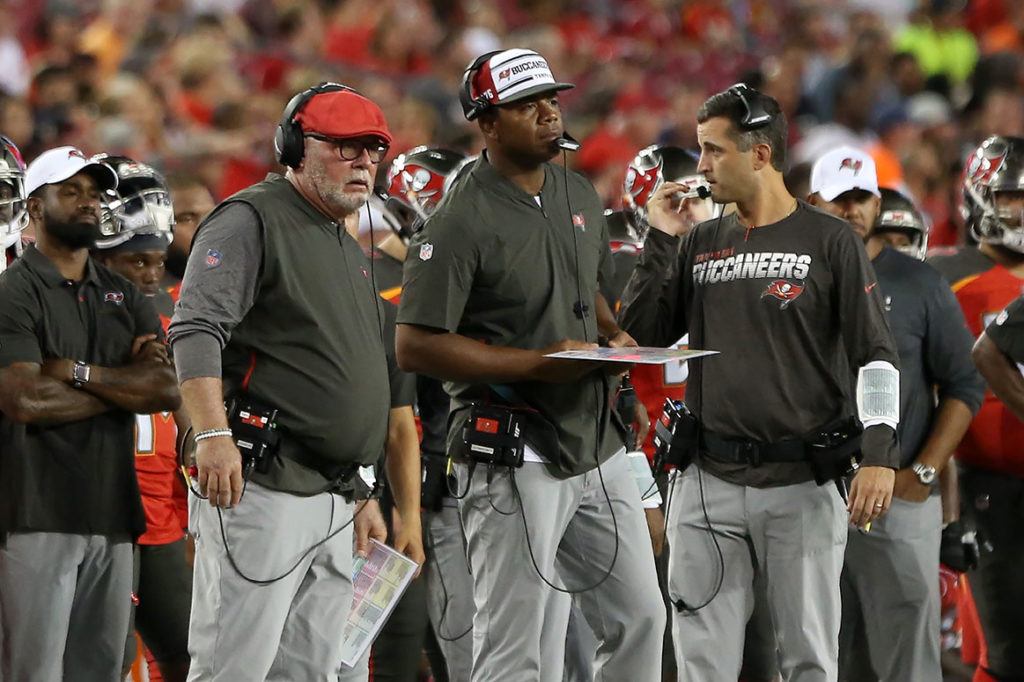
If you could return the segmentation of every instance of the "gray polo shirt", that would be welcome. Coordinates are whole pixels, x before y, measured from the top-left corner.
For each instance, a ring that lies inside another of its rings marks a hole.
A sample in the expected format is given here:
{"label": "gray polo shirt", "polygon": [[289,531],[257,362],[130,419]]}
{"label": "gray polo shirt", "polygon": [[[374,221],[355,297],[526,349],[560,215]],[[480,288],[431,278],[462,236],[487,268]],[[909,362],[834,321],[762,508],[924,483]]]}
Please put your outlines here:
{"label": "gray polo shirt", "polygon": [[[33,531],[138,536],[146,529],[135,472],[134,415],[126,410],[115,409],[86,419],[52,425],[17,424],[0,413],[0,532]],[[21,258],[0,275],[0,368],[16,363],[41,363],[49,359],[70,359],[107,367],[119,367],[130,363],[134,338],[148,334],[164,335],[153,305],[131,282],[89,258],[82,282],[69,281],[35,246],[29,246]]]}
{"label": "gray polo shirt", "polygon": [[[603,207],[591,185],[580,175],[553,164],[545,164],[545,181],[537,198],[503,178],[482,154],[470,171],[446,196],[411,244],[406,262],[398,322],[449,331],[492,345],[537,350],[564,339],[599,340],[593,307],[600,280],[610,280],[613,271]],[[539,451],[564,476],[591,470],[621,447],[622,434],[611,433],[610,410],[613,380],[596,371],[572,383],[519,382],[500,387],[483,384],[445,383],[455,411],[475,400],[524,405],[536,410],[558,431],[558,451]],[[459,435],[466,411],[460,411],[449,428],[449,449]],[[579,300],[591,310],[583,320],[573,312]]]}
{"label": "gray polo shirt", "polygon": [[169,334],[174,345],[179,381],[200,376],[223,377],[226,394],[241,395],[278,409],[278,421],[287,443],[273,460],[269,474],[253,473],[254,480],[267,487],[296,494],[312,494],[330,488],[340,467],[375,462],[383,450],[390,399],[383,304],[371,282],[369,264],[358,244],[345,230],[306,202],[285,178],[272,174],[264,181],[233,196],[206,218],[197,234]]}

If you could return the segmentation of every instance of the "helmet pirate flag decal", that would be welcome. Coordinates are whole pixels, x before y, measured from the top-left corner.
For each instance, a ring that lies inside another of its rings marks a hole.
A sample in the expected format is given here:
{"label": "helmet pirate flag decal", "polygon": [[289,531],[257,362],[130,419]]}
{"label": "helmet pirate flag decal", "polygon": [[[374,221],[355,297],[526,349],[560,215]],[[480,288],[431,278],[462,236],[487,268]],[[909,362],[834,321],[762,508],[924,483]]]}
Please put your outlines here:
{"label": "helmet pirate flag decal", "polygon": [[408,203],[418,205],[422,208],[435,205],[440,198],[445,178],[424,167],[413,164],[408,164],[392,178],[388,193],[392,195],[402,195]]}
{"label": "helmet pirate flag decal", "polygon": [[623,203],[630,207],[646,206],[648,200],[663,180],[662,172],[664,161],[659,155],[657,165],[649,168],[640,168],[635,161],[630,163],[624,182]]}

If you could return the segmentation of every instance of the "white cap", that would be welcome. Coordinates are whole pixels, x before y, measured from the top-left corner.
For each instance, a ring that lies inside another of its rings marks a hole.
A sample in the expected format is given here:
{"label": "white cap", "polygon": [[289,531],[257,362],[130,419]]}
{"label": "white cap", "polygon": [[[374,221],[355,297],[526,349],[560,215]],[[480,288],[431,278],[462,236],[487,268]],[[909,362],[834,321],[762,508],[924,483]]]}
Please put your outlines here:
{"label": "white cap", "polygon": [[493,105],[509,104],[544,92],[571,89],[575,85],[556,81],[546,60],[534,50],[516,48],[498,52],[489,57],[474,71],[466,74],[469,79],[464,94],[471,100],[462,102],[465,115],[472,121],[483,109]]}
{"label": "white cap", "polygon": [[30,195],[36,190],[44,185],[60,183],[82,172],[89,172],[102,190],[116,189],[118,182],[117,173],[108,165],[88,158],[82,151],[72,146],[64,146],[48,150],[39,155],[26,169],[25,178],[26,195]]}
{"label": "white cap", "polygon": [[825,201],[831,201],[845,192],[856,190],[868,191],[876,196],[881,197],[878,187],[876,167],[872,157],[863,151],[849,146],[841,146],[821,156],[813,165],[810,178],[810,192],[819,194]]}

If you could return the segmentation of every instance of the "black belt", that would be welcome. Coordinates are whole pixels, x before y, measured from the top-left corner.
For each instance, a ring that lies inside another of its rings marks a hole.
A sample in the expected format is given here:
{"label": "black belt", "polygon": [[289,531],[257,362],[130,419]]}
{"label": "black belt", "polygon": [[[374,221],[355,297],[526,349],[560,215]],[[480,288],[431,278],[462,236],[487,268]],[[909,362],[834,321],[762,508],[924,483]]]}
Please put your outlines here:
{"label": "black belt", "polygon": [[806,445],[803,439],[797,438],[771,443],[722,436],[706,429],[701,429],[701,442],[703,452],[713,460],[725,463],[745,463],[755,467],[763,463],[776,462],[800,462],[808,460]]}

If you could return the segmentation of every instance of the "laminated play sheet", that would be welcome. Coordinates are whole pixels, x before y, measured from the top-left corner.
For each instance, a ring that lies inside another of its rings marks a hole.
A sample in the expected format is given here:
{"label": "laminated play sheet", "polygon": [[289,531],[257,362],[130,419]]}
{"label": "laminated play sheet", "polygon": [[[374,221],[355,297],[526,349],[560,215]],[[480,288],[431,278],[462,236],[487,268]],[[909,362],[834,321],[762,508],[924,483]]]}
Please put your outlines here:
{"label": "laminated play sheet", "polygon": [[417,564],[406,556],[383,544],[371,539],[367,558],[355,557],[353,577],[354,589],[353,601],[343,639],[342,664],[352,668],[360,659],[377,636],[417,570]]}

